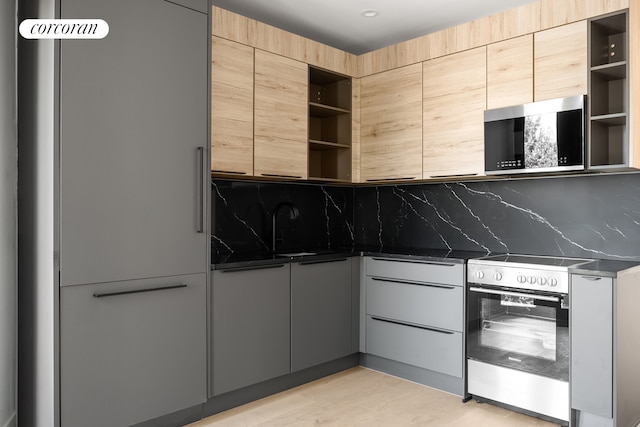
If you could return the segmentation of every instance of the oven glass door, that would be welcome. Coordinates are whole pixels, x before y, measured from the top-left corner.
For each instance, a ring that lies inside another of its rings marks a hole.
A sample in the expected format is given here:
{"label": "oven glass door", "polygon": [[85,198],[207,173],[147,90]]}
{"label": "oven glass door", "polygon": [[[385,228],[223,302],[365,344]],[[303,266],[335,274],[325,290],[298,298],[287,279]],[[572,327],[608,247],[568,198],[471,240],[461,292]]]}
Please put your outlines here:
{"label": "oven glass door", "polygon": [[568,309],[564,305],[564,295],[532,293],[527,291],[500,288],[470,284],[468,288],[468,299],[467,358],[548,377],[568,382],[569,372],[569,346]]}

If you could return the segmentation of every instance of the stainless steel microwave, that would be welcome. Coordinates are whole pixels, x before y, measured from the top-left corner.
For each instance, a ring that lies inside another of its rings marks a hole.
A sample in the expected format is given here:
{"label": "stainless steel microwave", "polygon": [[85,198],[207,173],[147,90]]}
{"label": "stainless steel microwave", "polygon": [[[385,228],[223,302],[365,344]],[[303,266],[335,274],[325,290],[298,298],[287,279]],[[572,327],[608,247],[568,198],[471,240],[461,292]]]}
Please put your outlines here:
{"label": "stainless steel microwave", "polygon": [[484,116],[484,140],[485,174],[509,174],[572,171],[585,169],[585,141],[586,127],[585,122],[586,96],[582,95],[536,102],[517,106],[486,110]]}

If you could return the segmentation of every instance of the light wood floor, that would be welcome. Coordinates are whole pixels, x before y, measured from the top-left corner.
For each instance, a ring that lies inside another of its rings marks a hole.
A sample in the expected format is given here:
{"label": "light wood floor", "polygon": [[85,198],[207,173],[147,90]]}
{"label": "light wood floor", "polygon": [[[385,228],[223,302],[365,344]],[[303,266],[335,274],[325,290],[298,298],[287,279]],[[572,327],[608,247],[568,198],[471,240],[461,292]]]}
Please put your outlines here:
{"label": "light wood floor", "polygon": [[262,427],[289,426],[293,427],[318,426],[341,426],[391,427],[414,426],[479,427],[548,427],[556,425],[488,404],[478,404],[474,400],[463,404],[460,397],[361,367],[357,367],[210,417],[189,425],[189,427]]}

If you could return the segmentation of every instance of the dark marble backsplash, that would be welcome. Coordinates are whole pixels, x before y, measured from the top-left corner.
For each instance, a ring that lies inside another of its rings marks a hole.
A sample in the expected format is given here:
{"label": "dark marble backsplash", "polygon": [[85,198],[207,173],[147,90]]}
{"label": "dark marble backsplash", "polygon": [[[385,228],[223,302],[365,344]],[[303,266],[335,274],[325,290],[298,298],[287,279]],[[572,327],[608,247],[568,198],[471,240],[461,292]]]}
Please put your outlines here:
{"label": "dark marble backsplash", "polygon": [[271,229],[272,225],[271,216],[274,209],[280,202],[290,202],[298,208],[299,212],[298,218],[291,220],[287,209],[282,209],[277,216],[277,251],[351,248],[354,244],[353,221],[353,188],[349,186],[318,185],[303,183],[278,183],[214,180],[212,184],[212,254],[245,253],[265,253],[271,251],[272,238]]}
{"label": "dark marble backsplash", "polygon": [[394,247],[429,248],[480,251],[488,253],[501,252],[640,261],[640,173],[628,174],[575,176],[538,179],[501,180],[494,181],[381,186],[356,189],[355,218],[356,243],[390,249]]}
{"label": "dark marble backsplash", "polygon": [[290,220],[285,209],[278,217],[278,230],[282,230],[282,239],[277,246],[283,250],[341,249],[355,246],[381,251],[399,249],[433,249],[475,251],[486,253],[503,252],[640,261],[640,173],[556,177],[555,178],[387,185],[360,187],[324,185],[301,183],[270,183],[216,180],[212,182],[213,254],[269,252],[271,244],[271,212],[278,203],[285,201],[293,202],[301,212],[298,219]]}

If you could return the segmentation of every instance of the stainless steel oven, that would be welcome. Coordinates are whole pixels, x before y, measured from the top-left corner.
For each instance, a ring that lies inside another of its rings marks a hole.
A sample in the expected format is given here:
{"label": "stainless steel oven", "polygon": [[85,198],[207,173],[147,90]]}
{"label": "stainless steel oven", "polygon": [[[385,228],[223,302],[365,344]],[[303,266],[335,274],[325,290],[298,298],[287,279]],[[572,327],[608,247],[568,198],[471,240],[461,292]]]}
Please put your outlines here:
{"label": "stainless steel oven", "polygon": [[581,259],[546,257],[522,255],[496,255],[468,261],[467,308],[467,365],[468,393],[478,399],[485,399],[514,407],[565,423],[569,421],[569,366],[570,362],[568,296],[568,268],[589,261]]}

